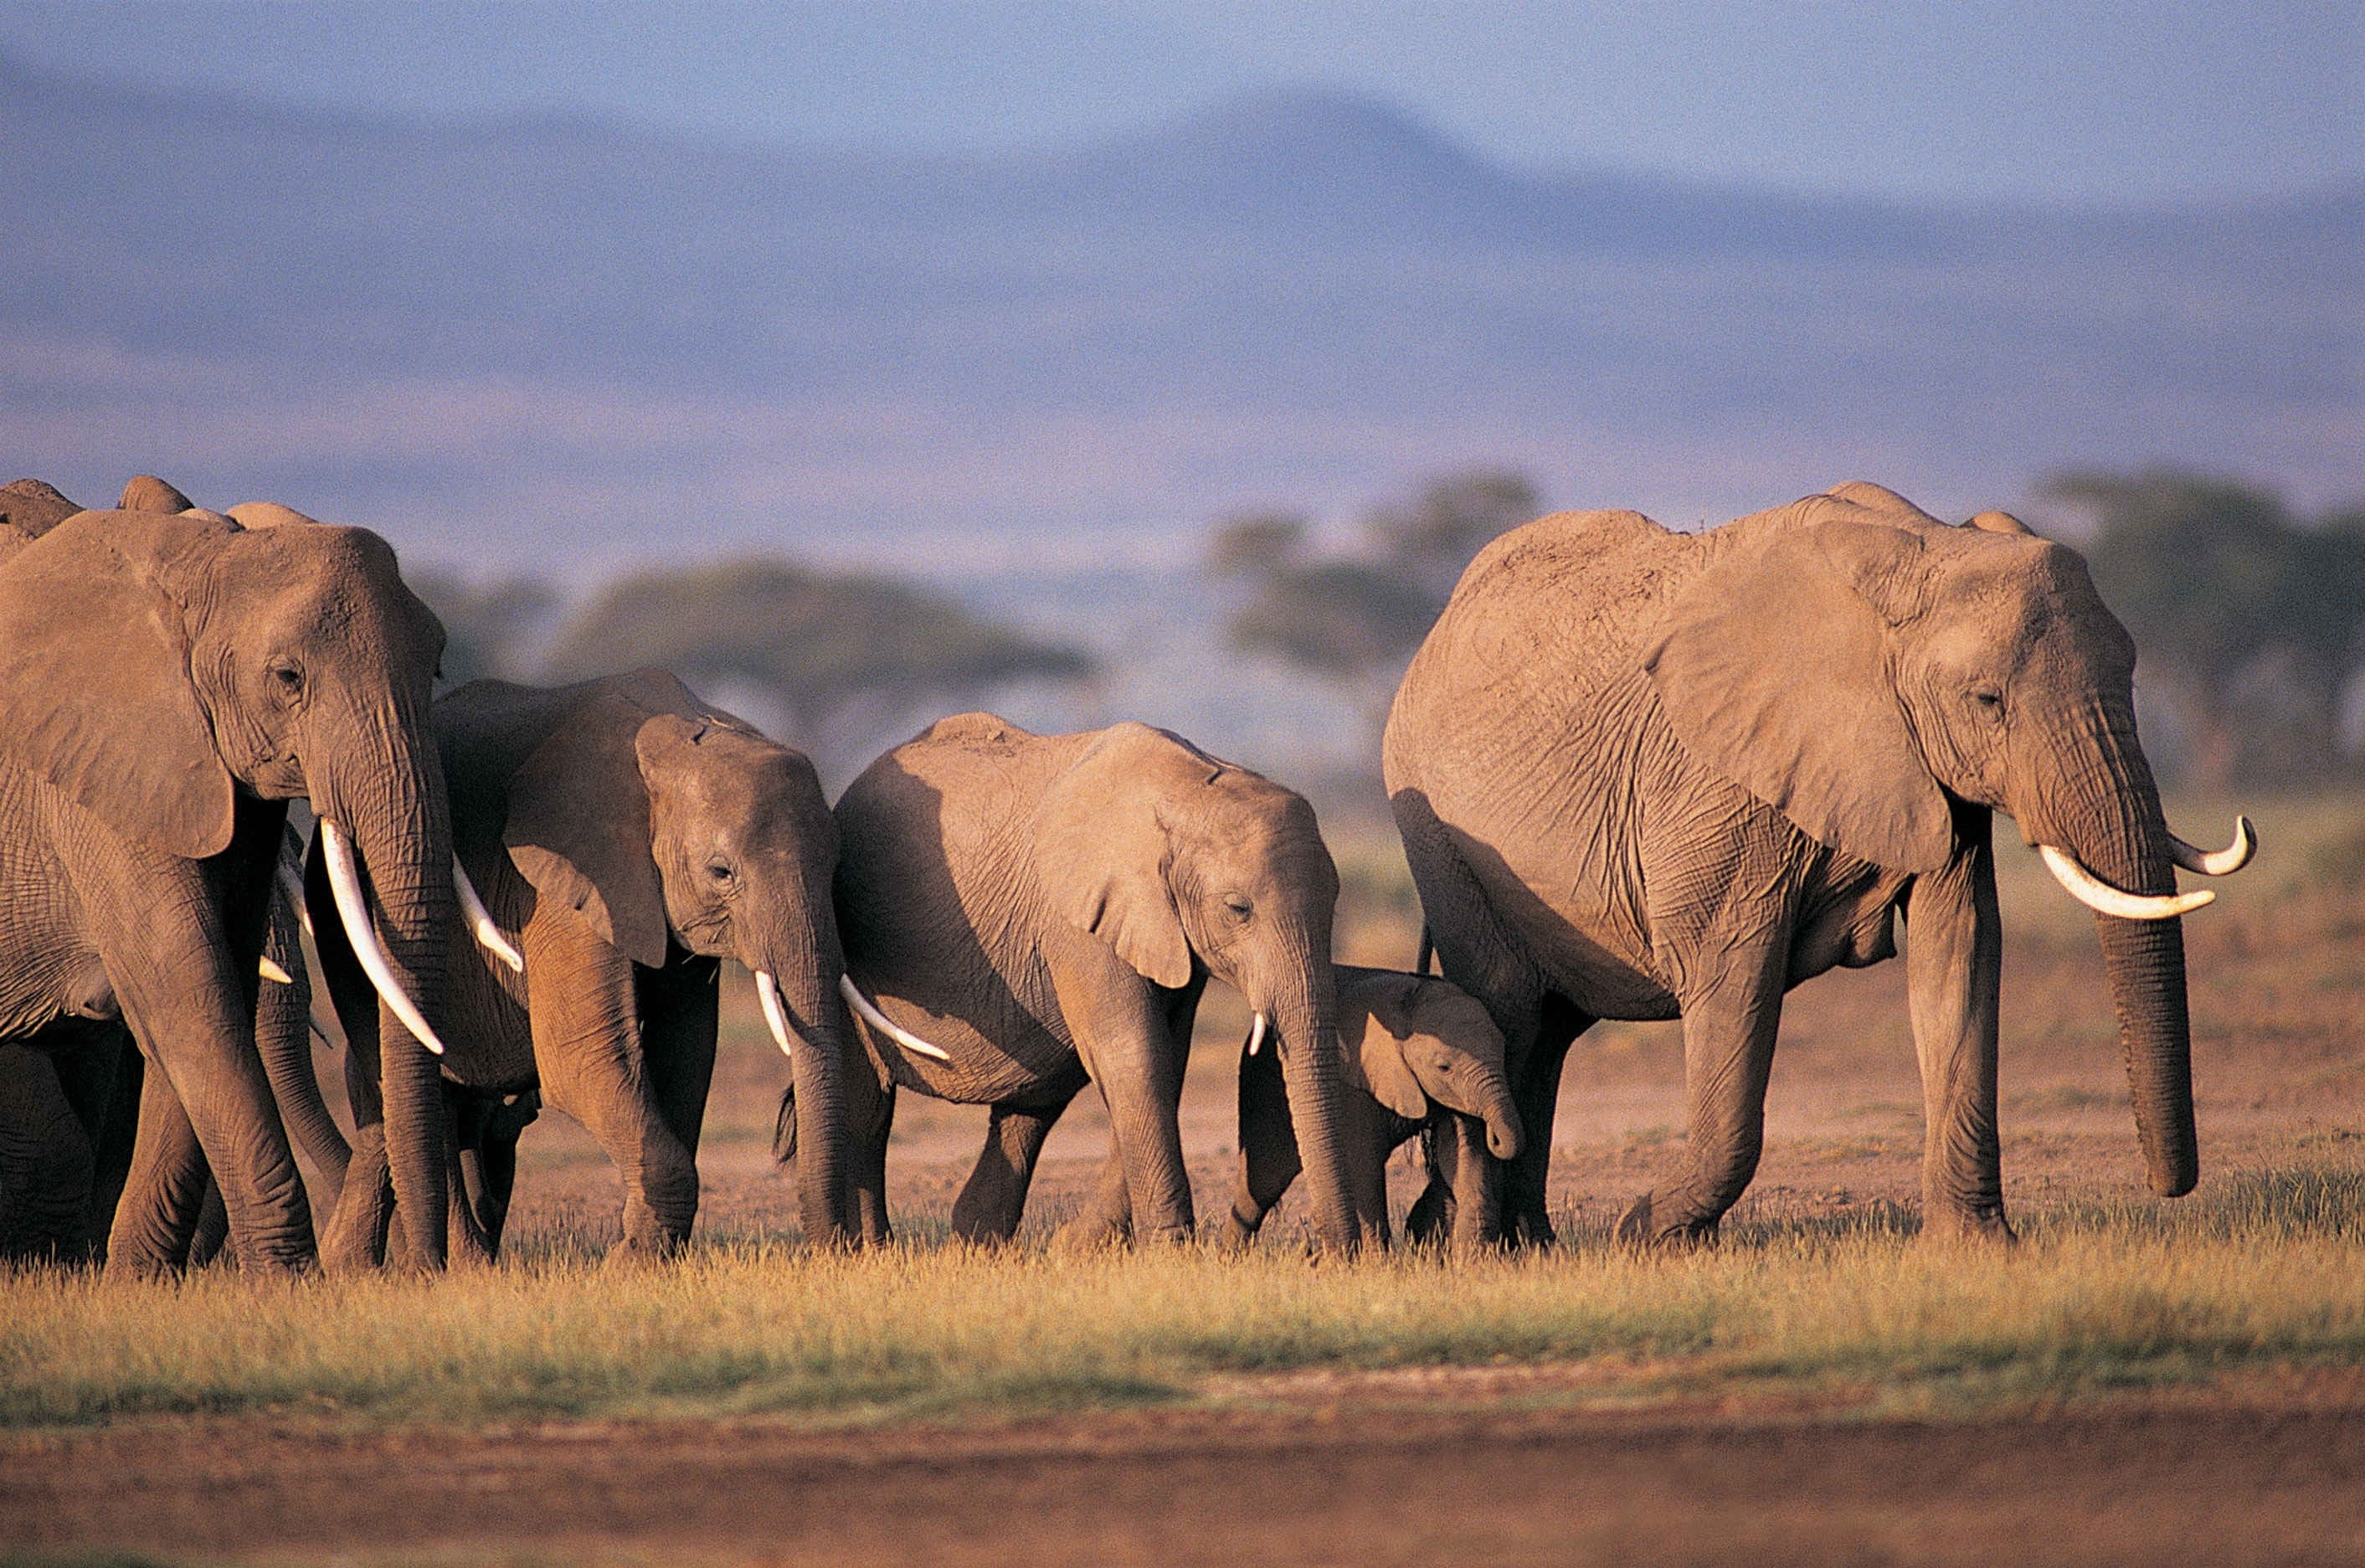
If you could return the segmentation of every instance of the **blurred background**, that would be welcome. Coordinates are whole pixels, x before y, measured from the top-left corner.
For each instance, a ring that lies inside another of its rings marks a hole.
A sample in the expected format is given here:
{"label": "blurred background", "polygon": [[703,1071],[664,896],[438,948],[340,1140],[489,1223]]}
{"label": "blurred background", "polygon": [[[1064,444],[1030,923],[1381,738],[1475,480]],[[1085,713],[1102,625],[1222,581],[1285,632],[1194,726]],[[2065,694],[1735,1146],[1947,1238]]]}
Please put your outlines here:
{"label": "blurred background", "polygon": [[1494,533],[1553,507],[1628,507],[1697,528],[1854,478],[1877,479],[1951,521],[1998,506],[2081,544],[2141,646],[2146,745],[2171,781],[2204,792],[2342,778],[2365,743],[2365,12],[2348,0],[1897,4],[1145,0],[0,0],[0,465],[97,506],[148,470],[216,508],[263,498],[385,532],[455,635],[448,674],[553,678],[654,661],[814,754],[834,786],[936,713],[981,704],[1042,729],[1148,718],[1308,790],[1331,818],[1377,814],[1376,731],[1398,673],[1468,556]]}

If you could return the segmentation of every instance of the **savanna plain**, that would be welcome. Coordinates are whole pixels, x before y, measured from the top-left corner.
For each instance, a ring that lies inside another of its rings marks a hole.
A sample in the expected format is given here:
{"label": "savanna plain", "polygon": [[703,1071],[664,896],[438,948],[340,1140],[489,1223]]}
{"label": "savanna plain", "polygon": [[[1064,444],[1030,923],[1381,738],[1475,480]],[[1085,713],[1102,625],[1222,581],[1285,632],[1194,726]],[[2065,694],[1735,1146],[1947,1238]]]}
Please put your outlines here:
{"label": "savanna plain", "polygon": [[[0,1561],[28,1563],[757,1562],[2302,1562],[2365,1560],[2365,798],[2253,803],[2266,848],[2187,924],[2203,1183],[2182,1201],[2146,1197],[2092,924],[2014,843],[2002,849],[2004,1169],[2019,1247],[1947,1251],[1917,1243],[1920,1092],[1899,963],[1824,976],[1788,998],[1759,1177],[1712,1247],[1641,1255],[1611,1244],[1616,1215],[1682,1157],[1682,1054],[1676,1025],[1597,1025],[1571,1052],[1555,1136],[1556,1249],[1466,1261],[1404,1249],[1348,1262],[1309,1258],[1294,1193],[1253,1248],[1062,1256],[1046,1241],[1091,1186],[1107,1126],[1087,1096],[1052,1137],[1019,1245],[981,1253],[948,1240],[947,1215],[983,1131],[983,1111],[903,1097],[889,1162],[898,1244],[862,1255],[808,1253],[769,1137],[784,1071],[743,976],[726,978],[724,1048],[706,1130],[699,1239],[672,1265],[607,1267],[618,1189],[592,1140],[554,1113],[527,1132],[503,1262],[451,1276],[257,1281],[221,1268],[139,1286],[35,1267],[0,1276]],[[1241,1008],[1210,993],[1183,1107],[1203,1235],[1229,1204]],[[1388,835],[1333,830],[1344,879],[1339,957],[1409,967],[1418,914]],[[2191,836],[2231,813],[2187,800],[2170,816]],[[1404,1153],[1391,1175],[1399,1216],[1419,1182]]]}

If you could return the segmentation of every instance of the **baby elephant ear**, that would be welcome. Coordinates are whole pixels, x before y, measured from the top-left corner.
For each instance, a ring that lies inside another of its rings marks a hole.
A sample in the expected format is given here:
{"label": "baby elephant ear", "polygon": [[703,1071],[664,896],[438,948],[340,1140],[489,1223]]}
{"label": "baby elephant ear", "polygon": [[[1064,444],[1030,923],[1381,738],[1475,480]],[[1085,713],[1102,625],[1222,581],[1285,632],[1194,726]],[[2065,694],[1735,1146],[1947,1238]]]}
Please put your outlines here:
{"label": "baby elephant ear", "polygon": [[510,778],[504,842],[518,870],[543,898],[577,912],[598,935],[635,963],[655,969],[665,963],[669,932],[650,835],[650,804],[636,743],[644,723],[662,722],[625,699],[603,692],[574,710]]}
{"label": "baby elephant ear", "polygon": [[1811,839],[1857,857],[1901,870],[1931,871],[1945,864],[1954,850],[1952,817],[1945,798],[1921,755],[1894,686],[1887,622],[1866,592],[1900,599],[1922,552],[1918,537],[1873,521],[1836,521],[1781,529],[1729,545],[1674,596],[1642,658],[1676,736],[1697,760],[1782,812]]}
{"label": "baby elephant ear", "polygon": [[1105,732],[1045,793],[1033,825],[1035,868],[1047,902],[1059,917],[1106,942],[1125,963],[1156,985],[1179,990],[1193,978],[1193,954],[1166,879],[1171,844],[1160,812],[1172,794],[1205,778],[1208,764],[1170,735],[1130,722]]}
{"label": "baby elephant ear", "polygon": [[124,836],[168,855],[204,859],[227,848],[233,830],[234,785],[193,683],[181,605],[158,580],[159,563],[202,548],[222,524],[140,513],[84,511],[62,521],[17,553],[0,571],[0,756],[48,782]]}
{"label": "baby elephant ear", "polygon": [[1426,1121],[1431,1114],[1431,1103],[1406,1057],[1405,1043],[1414,1034],[1418,980],[1411,975],[1339,965],[1335,970],[1342,1040],[1351,1047],[1344,1053],[1345,1077],[1396,1115],[1411,1121]]}

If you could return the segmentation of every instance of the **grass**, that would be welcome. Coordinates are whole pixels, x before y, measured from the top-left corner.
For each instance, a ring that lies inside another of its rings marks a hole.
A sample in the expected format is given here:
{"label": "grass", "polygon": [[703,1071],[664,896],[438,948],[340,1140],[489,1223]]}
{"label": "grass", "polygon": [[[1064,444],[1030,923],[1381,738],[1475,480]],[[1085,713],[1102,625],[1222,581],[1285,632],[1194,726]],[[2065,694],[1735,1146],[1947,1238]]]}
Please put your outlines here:
{"label": "grass", "polygon": [[779,1416],[831,1424],[1034,1413],[1201,1399],[1223,1374],[1602,1361],[1629,1396],[1720,1386],[1844,1394],[1890,1407],[1991,1407],[2136,1384],[2191,1383],[2228,1372],[2365,1365],[2365,1168],[2328,1165],[2231,1179],[2179,1205],[2079,1204],[2033,1214],[2019,1249],[1952,1252],[1917,1247],[1901,1215],[1734,1226],[1717,1248],[1640,1256],[1591,1240],[1550,1253],[1455,1265],[1411,1253],[1320,1264],[1279,1249],[1062,1258],[1027,1249],[983,1254],[940,1243],[831,1257],[773,1242],[702,1246],[668,1268],[612,1269],[549,1256],[445,1278],[258,1282],[215,1270],[180,1282],[132,1285],[39,1270],[0,1278],[0,1426],[54,1428],[159,1415],[312,1415],[375,1422]]}

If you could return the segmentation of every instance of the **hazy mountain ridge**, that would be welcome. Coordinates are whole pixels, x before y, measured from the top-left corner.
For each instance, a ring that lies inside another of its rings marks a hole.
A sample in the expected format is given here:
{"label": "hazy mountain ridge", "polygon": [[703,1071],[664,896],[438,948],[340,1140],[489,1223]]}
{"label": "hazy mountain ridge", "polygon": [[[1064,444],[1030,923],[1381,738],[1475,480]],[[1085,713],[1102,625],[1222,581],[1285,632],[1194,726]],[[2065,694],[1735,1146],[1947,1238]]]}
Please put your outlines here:
{"label": "hazy mountain ridge", "polygon": [[1079,151],[961,162],[727,147],[558,118],[429,127],[227,98],[79,84],[0,69],[0,434],[34,473],[167,467],[367,520],[420,519],[420,535],[481,552],[569,531],[622,549],[653,517],[696,515],[719,537],[1188,523],[1235,504],[1295,495],[1329,507],[1377,494],[1420,470],[1480,459],[1525,463],[1559,498],[1737,510],[1859,472],[1984,500],[2060,462],[2188,461],[2324,491],[2357,485],[2365,283],[2365,194],[2164,213],[1921,208],[1709,190],[1602,174],[1531,177],[1493,168],[1384,106],[1323,94],[1252,99]]}

